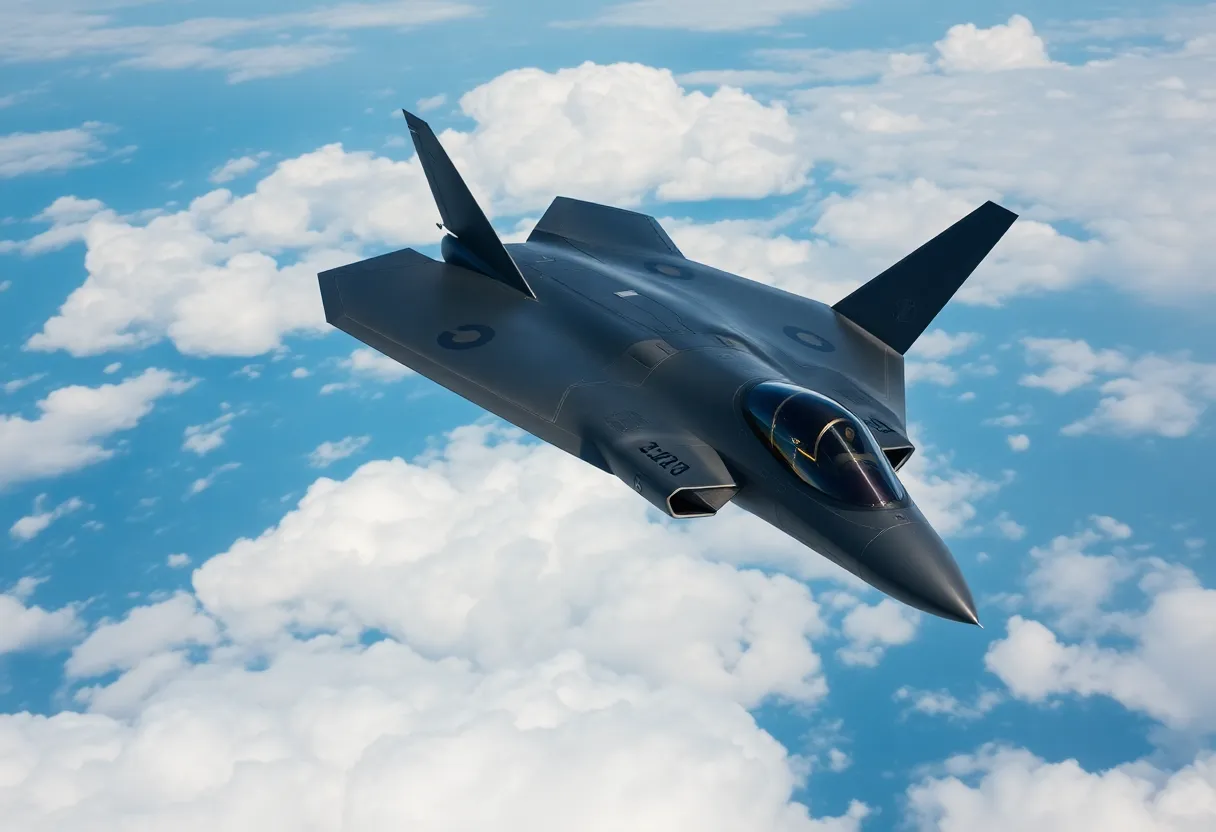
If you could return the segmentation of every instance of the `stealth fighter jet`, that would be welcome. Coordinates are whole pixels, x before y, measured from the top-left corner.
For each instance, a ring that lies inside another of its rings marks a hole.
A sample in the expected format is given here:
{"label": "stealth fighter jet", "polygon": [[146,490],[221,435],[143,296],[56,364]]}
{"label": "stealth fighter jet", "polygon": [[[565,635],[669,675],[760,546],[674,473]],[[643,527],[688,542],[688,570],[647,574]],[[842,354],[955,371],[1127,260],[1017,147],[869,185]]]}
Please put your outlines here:
{"label": "stealth fighter jet", "polygon": [[896,473],[914,451],[906,432],[904,354],[1017,218],[1015,214],[989,201],[832,307],[685,258],[654,217],[561,196],[555,198],[524,243],[503,245],[429,126],[407,111],[405,119],[442,220],[441,262],[408,248],[321,273],[318,277],[327,321],[364,343],[533,435],[617,477],[660,510],[675,518],[709,517],[732,501],[896,599],[946,619],[979,624],[973,598],[953,556],[907,493]]}

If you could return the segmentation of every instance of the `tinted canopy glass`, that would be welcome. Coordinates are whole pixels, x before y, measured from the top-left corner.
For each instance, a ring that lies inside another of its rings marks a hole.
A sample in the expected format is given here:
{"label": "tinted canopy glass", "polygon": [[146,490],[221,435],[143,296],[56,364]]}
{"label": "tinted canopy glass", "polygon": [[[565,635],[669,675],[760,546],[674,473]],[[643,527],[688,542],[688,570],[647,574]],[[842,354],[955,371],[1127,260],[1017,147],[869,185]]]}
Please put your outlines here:
{"label": "tinted canopy glass", "polygon": [[902,501],[905,493],[888,461],[872,435],[856,417],[835,401],[818,393],[783,382],[763,382],[746,395],[745,410],[753,429],[778,457],[802,480],[833,498],[858,507],[877,508]]}

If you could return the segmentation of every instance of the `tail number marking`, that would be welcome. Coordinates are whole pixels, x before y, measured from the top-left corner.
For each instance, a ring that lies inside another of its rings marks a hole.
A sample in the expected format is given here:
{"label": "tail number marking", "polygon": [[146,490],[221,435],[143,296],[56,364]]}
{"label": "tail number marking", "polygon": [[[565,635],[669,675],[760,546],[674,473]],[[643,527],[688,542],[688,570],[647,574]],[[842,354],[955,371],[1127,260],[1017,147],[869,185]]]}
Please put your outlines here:
{"label": "tail number marking", "polygon": [[640,451],[660,467],[666,470],[673,476],[678,476],[689,470],[690,466],[680,460],[673,454],[663,450],[656,442],[649,442],[639,447]]}

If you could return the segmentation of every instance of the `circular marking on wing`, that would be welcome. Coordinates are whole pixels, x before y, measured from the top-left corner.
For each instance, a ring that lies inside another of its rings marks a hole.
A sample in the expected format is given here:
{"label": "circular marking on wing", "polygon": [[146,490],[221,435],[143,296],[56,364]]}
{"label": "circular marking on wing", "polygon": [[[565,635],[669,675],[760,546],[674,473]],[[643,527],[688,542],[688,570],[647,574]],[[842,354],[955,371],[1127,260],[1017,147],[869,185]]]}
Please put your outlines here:
{"label": "circular marking on wing", "polygon": [[461,350],[482,346],[492,340],[495,334],[494,330],[488,326],[477,324],[469,324],[456,327],[452,330],[445,331],[439,334],[437,341],[440,346],[446,349]]}
{"label": "circular marking on wing", "polygon": [[835,346],[827,340],[808,330],[794,326],[786,326],[783,331],[789,337],[804,346],[823,352],[830,352],[835,350]]}
{"label": "circular marking on wing", "polygon": [[645,268],[655,273],[671,278],[685,280],[691,279],[692,275],[687,269],[667,262],[650,261],[645,263]]}

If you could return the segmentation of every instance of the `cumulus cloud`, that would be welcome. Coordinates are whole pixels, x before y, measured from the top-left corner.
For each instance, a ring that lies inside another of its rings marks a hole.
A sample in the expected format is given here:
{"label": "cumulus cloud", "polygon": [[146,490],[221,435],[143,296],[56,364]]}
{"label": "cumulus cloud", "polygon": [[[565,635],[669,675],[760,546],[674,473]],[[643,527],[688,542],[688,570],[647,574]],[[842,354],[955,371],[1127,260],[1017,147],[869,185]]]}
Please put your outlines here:
{"label": "cumulus cloud", "polygon": [[1101,397],[1095,410],[1090,415],[1062,427],[1062,434],[1074,436],[1089,433],[1103,433],[1121,436],[1153,434],[1169,438],[1186,436],[1195,430],[1209,402],[1216,401],[1216,364],[1196,362],[1184,355],[1170,357],[1150,354],[1135,359],[1121,351],[1112,349],[1095,350],[1084,341],[1052,338],[1028,338],[1023,340],[1028,362],[1049,364],[1045,372],[1023,375],[1021,385],[1039,387],[1061,394],[1091,385],[1102,376],[1108,377],[1096,386]]}
{"label": "cumulus cloud", "polygon": [[[895,230],[921,220],[936,231],[989,198],[1017,210],[1023,216],[962,290],[960,301],[992,304],[1013,296],[1058,290],[1099,278],[1154,302],[1177,303],[1213,292],[1216,255],[1208,243],[1207,229],[1195,218],[1210,215],[1216,186],[1195,135],[1208,135],[1216,122],[1216,109],[1201,96],[1211,70],[1206,52],[1183,44],[1212,29],[1210,18],[1205,27],[1171,21],[1168,40],[1154,47],[1117,47],[1111,55],[1076,67],[1055,63],[1030,71],[982,72],[917,72],[901,76],[886,74],[869,83],[815,86],[789,93],[792,115],[812,159],[861,194],[887,194],[896,211]],[[863,142],[842,115],[875,107],[917,117],[922,129],[909,133],[868,132]],[[867,226],[879,238],[892,219],[876,210]],[[926,197],[936,189],[943,196],[918,202],[909,186],[924,179]],[[923,241],[920,231],[913,240],[891,236],[903,253]],[[1023,61],[1042,62],[1036,51],[1014,50]],[[981,53],[1005,60],[1011,51],[994,47]],[[1022,24],[1006,24],[1005,34],[1030,31]],[[1063,234],[1064,222],[1080,230]]]}
{"label": "cumulus cloud", "polygon": [[[0,595],[0,655],[54,646],[75,637],[82,628],[75,607],[70,605],[51,612],[39,606],[29,606],[25,604],[26,587],[19,583],[15,591]],[[0,721],[5,720],[5,715],[0,714]]]}
{"label": "cumulus cloud", "polygon": [[976,333],[965,332],[952,334],[939,329],[934,329],[921,335],[910,350],[905,365],[905,380],[908,385],[925,382],[946,386],[951,386],[958,381],[958,372],[951,366],[944,363],[943,359],[962,353],[979,341],[981,337]]}
{"label": "cumulus cloud", "polygon": [[513,431],[473,426],[456,431],[444,456],[419,465],[397,460],[367,463],[342,483],[321,478],[279,526],[254,540],[242,541],[197,569],[194,588],[207,609],[223,617],[231,631],[264,638],[287,626],[355,633],[367,628],[385,632],[431,655],[463,655],[485,667],[506,667],[573,648],[617,671],[701,686],[751,704],[771,693],[813,702],[825,692],[819,659],[805,638],[824,631],[817,606],[803,586],[787,579],[700,560],[693,540],[646,521],[648,507],[615,480],[548,446],[519,444]]}
{"label": "cumulus cloud", "polygon": [[953,25],[935,46],[939,54],[937,65],[946,71],[987,72],[1050,66],[1050,62],[1043,39],[1036,34],[1030,20],[1021,15],[1013,15],[1006,24],[999,24],[983,30],[972,23]]}
{"label": "cumulus cloud", "polygon": [[1127,832],[1200,832],[1211,827],[1216,796],[1216,759],[1207,751],[1177,772],[1163,771],[1143,761],[1096,772],[1087,771],[1074,759],[1049,763],[1026,750],[988,745],[977,754],[951,757],[941,774],[930,776],[908,789],[909,814],[918,831],[957,832],[982,829],[991,832],[1017,832],[1031,828],[1051,832],[1087,829],[1118,829]]}
{"label": "cumulus cloud", "polygon": [[886,647],[905,644],[911,641],[915,636],[920,618],[919,612],[885,597],[875,605],[857,605],[847,613],[842,622],[842,630],[849,643],[838,651],[838,656],[845,664],[872,667],[877,665]]}
{"label": "cumulus cloud", "polygon": [[917,340],[909,352],[919,358],[927,360],[938,360],[962,353],[979,342],[981,336],[977,333],[971,332],[950,333],[940,329],[932,329],[922,334]]}
{"label": "cumulus cloud", "polygon": [[[818,822],[790,798],[800,780],[786,751],[737,704],[687,688],[659,689],[590,666],[576,654],[564,653],[524,671],[480,673],[460,661],[430,661],[393,640],[345,650],[322,638],[286,646],[263,669],[253,670],[230,658],[196,666],[163,664],[163,686],[139,698],[137,714],[98,712],[41,717],[26,713],[0,717],[0,730],[14,762],[0,796],[7,821],[31,832],[93,828],[136,813],[149,824],[256,829],[270,812],[284,828],[390,830],[408,822],[411,829],[530,828],[553,831],[597,824],[635,829],[668,828],[674,817],[706,831],[745,829],[780,832],[855,832],[868,811],[857,803],[841,818]],[[72,802],[48,800],[43,794],[72,794]]]}
{"label": "cumulus cloud", "polygon": [[1013,434],[1006,437],[1007,445],[1015,452],[1023,452],[1029,449],[1030,445],[1030,438],[1025,434]]}
{"label": "cumulus cloud", "polygon": [[[1074,534],[1055,536],[1047,546],[1031,547],[1030,554],[1033,567],[1027,578],[1027,585],[1036,608],[1054,612],[1058,625],[1068,630],[1079,628],[1099,628],[1103,625],[1102,610],[1118,584],[1135,574],[1133,563],[1122,543],[1132,535],[1130,527],[1109,516],[1091,516],[1089,526]],[[1091,550],[1100,543],[1114,548],[1103,554],[1095,554]]]}
{"label": "cumulus cloud", "polygon": [[0,415],[0,486],[55,476],[100,462],[113,456],[115,451],[103,444],[111,435],[134,428],[153,408],[157,400],[165,396],[179,394],[192,386],[194,382],[164,370],[151,368],[120,383],[89,387],[76,385],[55,389],[36,404],[39,416],[33,420],[17,415]]}
{"label": "cumulus cloud", "polygon": [[72,497],[49,510],[45,508],[46,494],[41,494],[35,501],[33,514],[21,517],[10,528],[10,536],[19,541],[27,541],[32,539],[48,528],[55,521],[76,511],[85,505],[79,497]]}
{"label": "cumulus cloud", "polygon": [[[1059,536],[1047,547],[1031,549],[1035,567],[1028,579],[1029,595],[1036,609],[1047,614],[1052,626],[1020,615],[1009,619],[1006,637],[990,645],[984,664],[1020,699],[1041,703],[1060,695],[1106,696],[1178,730],[1216,732],[1216,673],[1194,659],[1216,649],[1216,590],[1204,587],[1197,576],[1187,568],[1153,558],[1137,558],[1118,543],[1130,539],[1132,530],[1112,517],[1094,517],[1091,526],[1072,536]],[[1111,611],[1106,606],[1117,586],[1138,575],[1145,607]],[[1094,554],[1087,550],[1100,542],[1115,546],[1109,554]],[[1076,642],[1063,641],[1057,633],[1080,635]]]}
{"label": "cumulus cloud", "polygon": [[324,468],[335,462],[349,457],[363,450],[371,440],[370,436],[349,436],[335,442],[327,441],[322,443],[309,454],[309,462],[312,467]]}
{"label": "cumulus cloud", "polygon": [[[167,337],[180,352],[196,355],[258,355],[278,348],[286,335],[328,332],[316,286],[315,273],[357,260],[367,249],[436,243],[438,215],[416,158],[403,162],[331,145],[282,162],[243,197],[221,188],[197,198],[186,208],[144,220],[120,217],[96,204],[89,216],[46,214],[53,227],[22,246],[85,242],[88,278],[27,344],[33,350],[65,350],[77,356],[149,345]],[[634,64],[587,65],[549,73],[532,69],[510,71],[464,95],[459,105],[477,124],[471,132],[443,131],[441,139],[490,213],[530,211],[545,206],[557,192],[617,204],[632,204],[652,193],[663,199],[705,199],[716,196],[757,197],[800,188],[807,170],[786,110],[779,104],[766,105],[737,90],[723,89],[710,95],[682,90],[670,72]],[[538,103],[522,121],[517,103],[521,94]]]}
{"label": "cumulus cloud", "polygon": [[87,122],[77,128],[30,133],[14,133],[0,136],[0,178],[10,178],[22,175],[73,168],[94,163],[106,147],[98,136],[107,129],[100,122]]}
{"label": "cumulus cloud", "polygon": [[368,463],[342,482],[321,478],[277,525],[203,563],[193,576],[194,595],[182,593],[103,623],[73,651],[67,667],[84,713],[0,715],[0,736],[13,764],[0,788],[0,811],[9,822],[28,830],[91,828],[137,814],[153,825],[258,827],[270,811],[287,828],[439,829],[492,825],[557,830],[597,823],[607,828],[669,828],[673,821],[709,830],[750,829],[784,832],[856,832],[869,810],[855,801],[840,818],[816,819],[792,798],[810,767],[758,727],[746,708],[773,697],[814,704],[827,692],[811,639],[827,630],[807,587],[786,577],[709,560],[685,526],[659,521],[625,486],[552,448],[521,441],[521,433],[479,425],[455,431],[446,446],[411,463],[396,460]]}
{"label": "cumulus cloud", "polygon": [[191,644],[212,645],[219,640],[218,626],[213,619],[201,613],[193,596],[180,592],[167,600],[149,606],[135,607],[122,621],[101,621],[82,642],[74,647],[64,669],[70,677],[96,677],[114,670],[128,670],[148,656]]}

